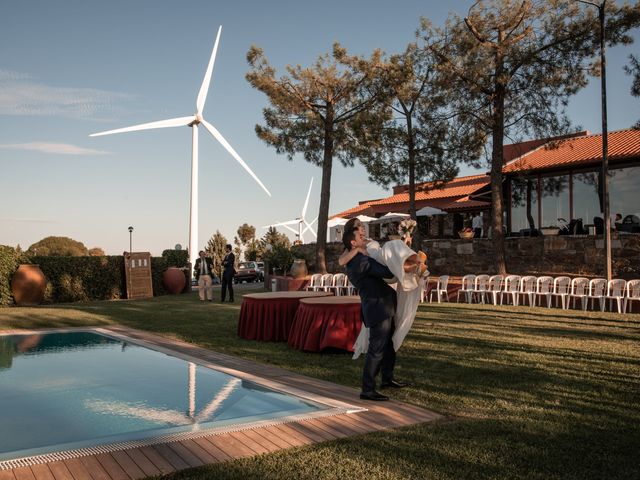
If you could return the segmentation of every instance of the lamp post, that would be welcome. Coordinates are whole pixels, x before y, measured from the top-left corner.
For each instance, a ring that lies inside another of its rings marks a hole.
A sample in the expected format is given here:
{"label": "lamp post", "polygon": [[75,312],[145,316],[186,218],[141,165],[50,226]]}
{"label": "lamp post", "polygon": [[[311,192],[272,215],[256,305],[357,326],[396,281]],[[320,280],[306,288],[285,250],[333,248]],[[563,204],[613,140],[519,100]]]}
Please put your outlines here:
{"label": "lamp post", "polygon": [[608,182],[608,137],[607,114],[606,81],[605,31],[605,8],[607,0],[597,3],[585,0],[578,0],[582,3],[589,5],[594,6],[598,9],[599,25],[600,60],[601,62],[601,98],[602,144],[602,203],[604,219],[604,232],[605,270],[607,281],[611,280],[612,274],[611,231],[611,225]]}
{"label": "lamp post", "polygon": [[128,229],[130,236],[130,247],[129,252],[131,255],[132,249],[132,233],[134,229],[132,226],[129,226]]}

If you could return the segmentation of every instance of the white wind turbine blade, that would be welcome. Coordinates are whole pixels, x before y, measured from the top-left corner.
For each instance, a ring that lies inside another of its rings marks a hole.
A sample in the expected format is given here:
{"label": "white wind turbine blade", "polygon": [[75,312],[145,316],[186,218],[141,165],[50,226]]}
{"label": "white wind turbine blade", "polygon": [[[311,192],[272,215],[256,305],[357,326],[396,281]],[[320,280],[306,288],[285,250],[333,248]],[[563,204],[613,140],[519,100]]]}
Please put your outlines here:
{"label": "white wind turbine blade", "polygon": [[299,220],[297,219],[295,220],[293,220],[285,222],[281,222],[274,224],[261,227],[263,228],[267,228],[281,226],[285,226],[290,225],[299,224]]}
{"label": "white wind turbine blade", "polygon": [[174,127],[182,126],[186,126],[193,122],[197,118],[194,116],[190,116],[188,117],[181,117],[159,121],[136,125],[128,127],[95,133],[89,135],[90,137],[94,137],[113,134],[150,129]]}
{"label": "white wind turbine blade", "polygon": [[271,195],[269,191],[255,174],[245,162],[241,158],[224,138],[217,129],[205,120],[203,118],[202,123],[205,127],[222,145],[240,164],[254,179],[263,189],[270,197]]}
{"label": "white wind turbine blade", "polygon": [[309,188],[306,198],[303,208],[301,217],[304,219],[310,196],[311,191],[313,183],[313,177],[312,177]]}
{"label": "white wind turbine blade", "polygon": [[315,230],[312,228],[312,224],[316,221],[317,221],[317,216],[311,223],[307,223],[305,220],[304,222],[306,226],[302,233],[304,234],[307,230],[310,230],[313,235],[317,238],[317,234]]}
{"label": "white wind turbine blade", "polygon": [[210,82],[211,80],[213,67],[214,65],[220,37],[222,28],[220,25],[210,59],[205,75],[204,79],[197,97],[196,104],[196,109],[197,113],[201,114],[203,110],[209,88]]}

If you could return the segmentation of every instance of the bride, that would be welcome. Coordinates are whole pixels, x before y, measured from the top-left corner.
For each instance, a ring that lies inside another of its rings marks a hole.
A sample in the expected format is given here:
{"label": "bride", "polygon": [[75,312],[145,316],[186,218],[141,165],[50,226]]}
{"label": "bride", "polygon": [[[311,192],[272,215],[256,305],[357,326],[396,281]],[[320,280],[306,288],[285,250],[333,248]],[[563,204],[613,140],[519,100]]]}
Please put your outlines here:
{"label": "bride", "polygon": [[[422,252],[417,253],[410,248],[412,231],[415,227],[415,220],[403,220],[399,226],[403,233],[402,240],[393,240],[386,242],[382,247],[378,242],[371,240],[367,243],[366,250],[360,252],[373,258],[380,263],[387,266],[396,278],[387,281],[397,290],[397,306],[395,320],[395,329],[392,339],[395,351],[399,349],[404,339],[412,326],[425,284],[429,273],[426,269],[426,255]],[[363,324],[359,335],[354,345],[354,359],[367,352],[369,340],[369,330]],[[360,250],[353,249],[342,253],[339,259],[339,265],[346,265]],[[352,219],[345,228],[345,233],[349,228],[364,235],[364,227],[358,219]]]}

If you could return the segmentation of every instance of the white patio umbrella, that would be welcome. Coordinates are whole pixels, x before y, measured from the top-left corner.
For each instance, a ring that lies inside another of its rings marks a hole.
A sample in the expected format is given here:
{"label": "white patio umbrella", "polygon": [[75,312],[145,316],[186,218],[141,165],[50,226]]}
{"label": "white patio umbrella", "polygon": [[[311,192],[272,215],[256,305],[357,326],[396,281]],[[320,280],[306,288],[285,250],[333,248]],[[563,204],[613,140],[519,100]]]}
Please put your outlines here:
{"label": "white patio umbrella", "polygon": [[381,217],[374,219],[369,223],[381,224],[394,222],[398,222],[410,217],[409,214],[389,212]]}
{"label": "white patio umbrella", "polygon": [[355,218],[357,218],[363,223],[368,223],[373,221],[377,219],[376,218],[365,215],[359,215]]}
{"label": "white patio umbrella", "polygon": [[427,216],[444,215],[448,213],[444,211],[434,207],[426,206],[416,211],[416,216]]}
{"label": "white patio umbrella", "polygon": [[345,225],[348,221],[349,220],[342,217],[334,217],[327,222],[327,227],[330,228]]}

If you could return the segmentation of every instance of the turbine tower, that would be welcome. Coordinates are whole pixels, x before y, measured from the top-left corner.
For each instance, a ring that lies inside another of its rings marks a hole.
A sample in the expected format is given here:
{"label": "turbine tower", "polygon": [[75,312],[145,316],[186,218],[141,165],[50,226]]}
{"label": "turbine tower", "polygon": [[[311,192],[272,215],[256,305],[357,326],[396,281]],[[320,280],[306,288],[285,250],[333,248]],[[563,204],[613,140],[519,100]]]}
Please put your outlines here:
{"label": "turbine tower", "polygon": [[91,134],[92,137],[142,130],[172,127],[187,126],[192,128],[191,188],[190,200],[189,243],[189,257],[192,269],[198,254],[198,125],[202,124],[205,128],[235,159],[253,178],[270,197],[270,192],[215,127],[206,121],[203,117],[203,111],[209,87],[216,55],[221,34],[222,27],[220,25],[205,75],[196,100],[196,111],[194,115],[163,120]]}
{"label": "turbine tower", "polygon": [[[317,221],[317,217],[310,223],[306,221],[305,216],[313,183],[313,178],[311,178],[309,189],[302,209],[301,216],[295,219],[270,225],[264,226],[261,228],[266,228],[282,226],[289,230],[298,236],[299,240],[303,243],[303,235],[309,230],[317,239],[317,233],[312,229],[312,224]],[[292,227],[292,225],[297,225],[297,230]],[[304,230],[303,225],[305,225]]]}

